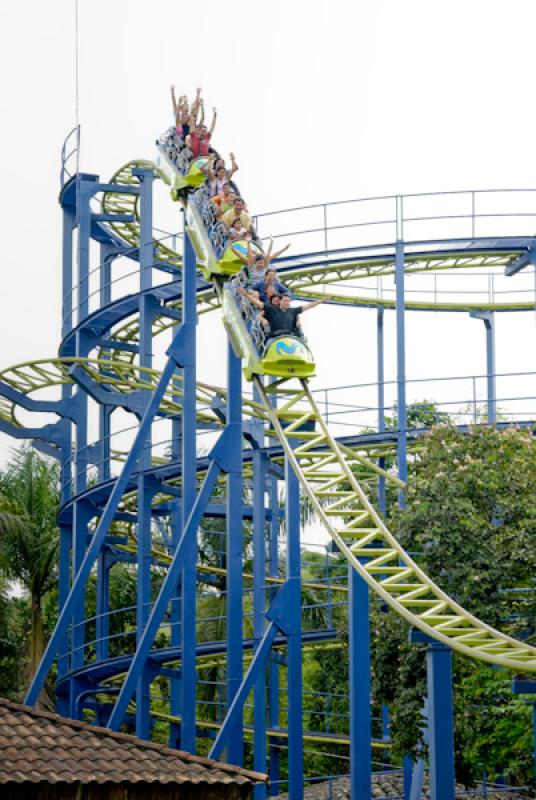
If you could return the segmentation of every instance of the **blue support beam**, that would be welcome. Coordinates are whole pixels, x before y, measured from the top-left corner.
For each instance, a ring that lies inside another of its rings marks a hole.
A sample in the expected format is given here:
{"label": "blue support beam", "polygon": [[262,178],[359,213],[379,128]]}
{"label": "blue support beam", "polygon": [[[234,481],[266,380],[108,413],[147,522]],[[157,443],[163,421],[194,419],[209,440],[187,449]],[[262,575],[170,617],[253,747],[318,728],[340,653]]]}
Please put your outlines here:
{"label": "blue support beam", "polygon": [[[526,679],[514,679],[512,682],[512,692],[517,695],[521,694],[536,695],[536,680]],[[532,701],[533,711],[533,769],[534,781],[536,784],[536,700]]]}
{"label": "blue support beam", "polygon": [[[196,466],[197,460],[196,421],[196,259],[186,225],[184,225],[183,298],[183,319],[182,326],[186,332],[189,357],[182,364],[183,388],[181,431],[182,451],[181,455],[182,473],[182,518],[184,526],[194,506],[196,495]],[[197,682],[196,659],[196,572],[197,550],[195,533],[194,542],[187,555],[181,575],[181,632],[182,640],[181,721],[180,748],[193,754],[196,750],[196,686]]]}
{"label": "blue support beam", "polygon": [[[384,364],[385,358],[384,331],[384,311],[383,307],[378,307],[376,316],[377,322],[377,379],[378,393],[377,397],[378,409],[378,432],[382,434],[385,430],[385,368]],[[381,515],[385,516],[386,512],[386,483],[384,475],[378,476],[378,508]],[[382,456],[379,460],[379,465],[381,469],[385,469],[385,460]]]}
{"label": "blue support beam", "polygon": [[496,382],[495,351],[495,313],[491,311],[472,311],[469,315],[473,318],[478,319],[484,322],[486,338],[486,370],[487,392],[487,420],[490,425],[496,423]]}
{"label": "blue support beam", "polygon": [[[141,368],[152,369],[152,326],[154,318],[152,297],[148,293],[152,286],[152,267],[154,256],[152,215],[154,175],[152,169],[145,168],[132,171],[140,182],[139,210],[140,222],[139,264],[140,268],[139,289],[139,364]],[[152,467],[151,431],[150,429],[141,450],[138,464],[139,472],[137,480],[137,591],[136,626],[136,641],[139,646],[150,612],[151,596],[152,502],[154,491],[150,477],[146,474]],[[136,690],[136,735],[145,739],[149,738],[151,722],[150,711],[150,670],[143,668]],[[144,404],[148,402],[151,393],[150,382],[145,393]],[[142,371],[139,377],[143,383],[145,379]]]}
{"label": "blue support beam", "polygon": [[[227,427],[231,432],[229,457],[230,469],[227,476],[227,571],[226,595],[227,639],[226,647],[227,659],[227,707],[230,707],[242,681],[243,647],[243,577],[242,483],[241,430],[242,372],[241,360],[235,355],[230,342],[227,346],[228,370]],[[243,743],[243,718],[237,710],[227,748],[227,760],[239,766],[243,765],[244,752]]]}
{"label": "blue support beam", "polygon": [[427,741],[429,749],[429,775],[431,800],[455,800],[453,703],[452,682],[452,650],[418,630],[412,629],[410,633],[410,643],[427,643],[426,658],[428,696],[427,694],[426,712],[428,723]]}
{"label": "blue support beam", "polygon": [[[278,546],[280,522],[278,513],[272,513],[278,510],[278,481],[276,475],[270,475],[269,506],[272,512],[269,529],[269,576],[279,578],[279,550]],[[280,667],[275,659],[271,659],[269,666],[268,706],[269,724],[271,729],[276,730],[280,727],[280,698],[279,694],[280,680]],[[269,763],[270,797],[278,796],[280,792],[280,749],[270,738]],[[278,590],[274,587],[268,591],[271,603],[275,598]]]}
{"label": "blue support beam", "polygon": [[[259,649],[265,630],[266,590],[266,525],[265,502],[266,480],[266,456],[257,450],[253,457],[253,493],[254,497],[253,516],[253,634],[255,642],[255,650]],[[253,766],[254,770],[265,774],[267,770],[266,712],[266,669],[260,672],[254,687],[254,709]],[[266,800],[267,785],[259,785],[254,788],[254,800]]]}
{"label": "blue support beam", "polygon": [[261,671],[266,665],[270,650],[278,632],[278,626],[273,622],[268,626],[258,647],[242,682],[236,693],[228,711],[224,722],[209,753],[209,758],[216,759],[220,757],[224,747],[228,746],[230,734],[242,717],[243,713],[243,707],[248,695],[251,690]]}
{"label": "blue support beam", "polygon": [[351,797],[370,798],[372,789],[371,782],[372,741],[370,700],[371,690],[369,613],[369,591],[366,583],[350,565],[348,571],[349,599],[348,647],[349,651],[349,691],[350,725],[350,763]]}
{"label": "blue support beam", "polygon": [[[404,282],[405,278],[404,271],[405,267],[404,246],[403,240],[398,239],[395,246],[396,311],[396,344],[397,366],[397,409],[398,425],[397,448],[398,476],[405,483],[407,479],[407,433],[406,410],[406,383],[405,360],[405,289]],[[402,491],[398,494],[401,507],[406,506]]]}
{"label": "blue support beam", "polygon": [[300,538],[300,500],[298,480],[287,457],[285,457],[286,513],[287,558],[286,563],[287,583],[291,588],[285,610],[288,637],[287,654],[288,662],[287,673],[289,702],[288,703],[288,791],[292,800],[301,800],[303,796],[303,701],[301,635],[301,561]]}

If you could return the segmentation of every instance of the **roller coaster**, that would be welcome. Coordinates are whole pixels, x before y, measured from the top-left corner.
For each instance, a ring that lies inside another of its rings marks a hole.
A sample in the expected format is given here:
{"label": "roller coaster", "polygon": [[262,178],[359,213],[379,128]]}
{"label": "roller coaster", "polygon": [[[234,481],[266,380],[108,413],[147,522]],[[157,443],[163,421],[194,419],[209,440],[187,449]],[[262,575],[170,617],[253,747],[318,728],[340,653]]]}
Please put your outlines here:
{"label": "roller coaster", "polygon": [[[402,494],[407,473],[408,432],[405,425],[404,319],[407,309],[468,312],[484,320],[488,335],[488,420],[495,421],[491,337],[495,312],[535,310],[534,297],[527,289],[505,302],[491,290],[471,302],[437,292],[437,276],[468,272],[514,275],[535,262],[531,222],[536,213],[533,193],[526,193],[531,211],[475,210],[494,193],[451,193],[459,208],[447,215],[406,212],[412,197],[373,198],[366,209],[388,207],[388,215],[366,222],[327,225],[325,205],[322,225],[291,233],[304,242],[298,254],[277,263],[282,279],[297,298],[376,309],[383,325],[383,310],[393,309],[397,322],[399,430],[389,436],[381,424],[377,436],[333,435],[309,382],[315,373],[314,354],[305,341],[285,336],[266,344],[249,304],[237,292],[242,263],[219,220],[213,216],[205,186],[207,158],[173,158],[165,136],[158,142],[156,163],[139,159],[123,165],[108,182],[68,167],[68,146],[64,147],[60,199],[63,216],[63,334],[57,358],[17,365],[0,373],[0,430],[26,440],[61,462],[59,618],[25,702],[34,705],[54,664],[58,711],[78,719],[84,714],[114,730],[130,722],[138,735],[149,739],[154,725],[166,731],[170,746],[193,752],[204,742],[211,756],[242,765],[246,745],[253,769],[270,775],[270,787],[256,786],[256,797],[277,796],[284,785],[292,799],[303,797],[303,742],[338,744],[348,748],[353,797],[370,797],[372,750],[389,751],[388,739],[372,735],[370,704],[369,598],[376,598],[408,622],[416,640],[427,643],[428,701],[431,788],[434,799],[454,797],[450,661],[452,651],[525,675],[536,671],[536,648],[490,627],[463,608],[429,578],[386,527],[382,504],[386,483]],[[349,713],[347,734],[304,729],[303,658],[315,649],[341,648],[330,612],[337,604],[348,608]],[[226,388],[197,381],[196,323],[201,315],[220,312],[228,339]],[[300,494],[306,498],[330,540],[326,578],[304,576],[300,538]],[[153,226],[153,181],[163,180],[184,219],[183,231],[169,236]],[[109,588],[114,564],[129,564],[136,577],[136,606],[113,608]],[[425,299],[413,299],[403,283],[408,275],[431,275],[435,283]],[[211,519],[218,527],[212,559],[200,559],[199,534]],[[328,610],[326,623],[309,625],[306,591],[323,598],[316,606]],[[214,673],[217,698],[210,714],[203,714],[200,693]],[[413,235],[410,228],[446,220],[446,234]],[[219,602],[220,613],[204,620],[196,615],[206,600]],[[88,615],[85,600],[90,580],[95,582],[96,612]],[[251,534],[249,566],[244,565],[245,525]],[[288,778],[280,779],[281,752],[287,752]],[[397,473],[385,468],[385,455],[397,456]],[[431,208],[436,195],[413,197]],[[408,773],[408,790],[418,782],[415,769]],[[97,247],[99,265],[90,269],[90,255]],[[344,246],[327,242],[344,231]],[[323,240],[320,248],[308,246],[312,236]],[[126,412],[135,423],[121,429]],[[116,653],[114,636],[122,642],[123,653]],[[205,635],[211,621],[219,632]]]}

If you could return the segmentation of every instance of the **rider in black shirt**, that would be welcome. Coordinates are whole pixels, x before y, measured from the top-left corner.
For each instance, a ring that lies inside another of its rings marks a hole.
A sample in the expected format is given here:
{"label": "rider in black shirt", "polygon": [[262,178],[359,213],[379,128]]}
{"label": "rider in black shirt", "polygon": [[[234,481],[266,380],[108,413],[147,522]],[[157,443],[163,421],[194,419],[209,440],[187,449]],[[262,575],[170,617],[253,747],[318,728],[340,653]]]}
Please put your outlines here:
{"label": "rider in black shirt", "polygon": [[270,327],[270,336],[274,337],[286,334],[295,336],[302,337],[302,333],[297,323],[297,319],[300,314],[305,312],[324,302],[328,298],[322,298],[304,306],[290,308],[290,299],[289,295],[281,295],[279,307],[270,303],[262,303],[254,294],[243,289],[239,289],[240,293],[245,296],[258,308],[263,310],[264,316]]}

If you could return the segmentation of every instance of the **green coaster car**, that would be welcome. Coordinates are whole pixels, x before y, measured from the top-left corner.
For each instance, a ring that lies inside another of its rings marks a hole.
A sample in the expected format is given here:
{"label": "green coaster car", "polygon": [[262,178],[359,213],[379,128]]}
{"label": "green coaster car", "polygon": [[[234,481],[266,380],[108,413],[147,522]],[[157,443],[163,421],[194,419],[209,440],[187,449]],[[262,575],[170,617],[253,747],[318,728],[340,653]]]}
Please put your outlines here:
{"label": "green coaster car", "polygon": [[311,351],[303,340],[298,337],[290,335],[278,336],[269,342],[262,357],[260,362],[263,374],[280,377],[289,376],[307,378],[315,375],[315,365]]}

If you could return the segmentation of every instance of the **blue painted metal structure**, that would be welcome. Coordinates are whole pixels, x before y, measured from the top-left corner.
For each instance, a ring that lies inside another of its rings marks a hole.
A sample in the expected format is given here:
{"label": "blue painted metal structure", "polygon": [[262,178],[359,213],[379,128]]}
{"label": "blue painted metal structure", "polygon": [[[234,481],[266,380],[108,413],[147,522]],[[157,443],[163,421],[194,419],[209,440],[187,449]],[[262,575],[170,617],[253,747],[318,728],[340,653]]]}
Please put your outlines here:
{"label": "blue painted metal structure", "polygon": [[[57,426],[25,431],[58,452],[62,463],[62,511],[60,522],[59,620],[25,702],[33,705],[56,657],[58,710],[77,718],[89,707],[98,722],[116,730],[127,720],[141,737],[148,738],[155,718],[151,711],[151,686],[157,677],[169,680],[169,744],[194,753],[203,728],[197,717],[198,657],[225,653],[225,716],[209,752],[238,764],[244,764],[246,700],[253,695],[253,768],[271,775],[270,795],[277,795],[281,779],[282,734],[288,745],[288,788],[292,800],[303,797],[303,720],[302,653],[305,642],[332,642],[334,630],[302,631],[299,486],[286,458],[283,471],[272,457],[282,455],[279,447],[265,448],[263,423],[248,422],[252,451],[243,451],[241,363],[228,346],[227,403],[222,412],[226,422],[208,456],[199,459],[196,405],[196,302],[200,281],[187,229],[183,230],[183,263],[168,285],[154,285],[155,261],[152,212],[153,170],[144,166],[133,173],[139,181],[120,189],[139,198],[140,246],[130,249],[103,223],[133,220],[128,214],[104,215],[92,211],[91,200],[97,193],[117,188],[91,175],[76,173],[63,185],[60,200],[63,212],[63,286],[62,355],[85,358],[97,347],[105,347],[102,374],[116,347],[135,353],[141,368],[153,367],[152,324],[167,296],[181,296],[182,307],[157,385],[143,387],[128,397],[95,383],[74,364],[71,371],[75,385],[63,384],[60,402],[41,404],[41,410],[59,413]],[[353,797],[370,796],[372,732],[371,728],[368,587],[353,570],[349,574],[350,760]],[[427,659],[429,682],[428,710],[433,800],[449,800],[453,796],[452,701],[450,690],[450,650],[430,643]],[[207,513],[224,518],[226,527],[222,557],[225,569],[225,643],[198,641],[197,537],[200,524]],[[407,474],[405,342],[405,252],[403,228],[397,226],[395,250],[398,432],[385,434],[384,309],[380,303],[377,313],[379,438],[396,440],[399,475]],[[129,655],[110,656],[112,610],[109,593],[111,569],[123,562],[135,563],[137,583],[135,642]],[[172,429],[170,459],[159,469],[154,466],[152,454],[160,405],[168,386],[180,378],[182,387],[181,414],[170,418]],[[113,414],[119,408],[134,414],[139,422],[119,477],[111,477]],[[244,631],[243,519],[251,519],[253,531],[252,635]],[[112,301],[114,261],[125,254],[139,264],[139,286],[132,294]],[[169,523],[169,564],[157,592],[154,583],[154,528],[164,517]],[[495,421],[493,312],[475,312],[487,325],[488,419]],[[139,318],[138,344],[110,342],[112,327],[135,312]],[[122,521],[135,522],[138,548],[133,558],[120,548],[112,526]],[[96,576],[95,640],[89,643],[84,598],[92,570]],[[90,239],[100,242],[98,309],[91,309]],[[167,478],[180,474],[181,484],[166,508],[153,507],[153,499]],[[284,540],[285,569],[282,577],[278,486],[285,485]],[[422,763],[412,771],[405,765],[405,797],[410,797],[422,776]],[[89,445],[90,405],[98,407],[98,444]],[[169,647],[156,648],[155,639],[164,622],[170,626]],[[243,466],[248,459],[252,466],[249,501],[244,501]],[[137,491],[137,506],[131,514],[118,506],[125,495]],[[225,504],[211,502],[221,475],[225,476]],[[282,671],[286,671],[287,723],[282,725]],[[378,486],[379,509],[385,511],[385,480],[380,476]],[[89,487],[90,467],[96,467],[97,483]],[[257,786],[256,800],[266,798],[267,787]],[[112,678],[125,672],[127,677],[116,687]],[[281,588],[267,582],[267,576],[282,580]],[[249,667],[244,668],[244,654],[251,652]],[[273,648],[285,644],[285,656]],[[77,259],[73,263],[74,231]]]}

